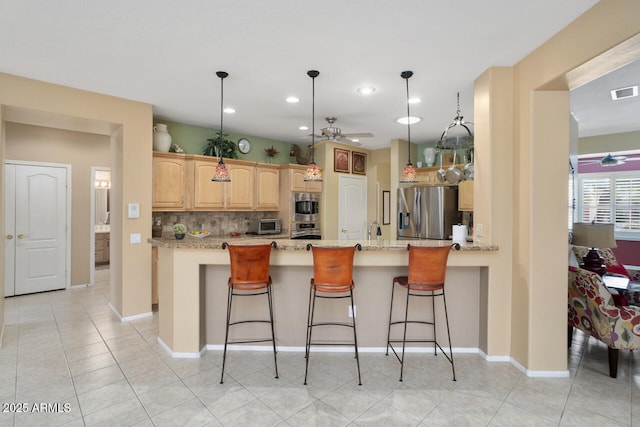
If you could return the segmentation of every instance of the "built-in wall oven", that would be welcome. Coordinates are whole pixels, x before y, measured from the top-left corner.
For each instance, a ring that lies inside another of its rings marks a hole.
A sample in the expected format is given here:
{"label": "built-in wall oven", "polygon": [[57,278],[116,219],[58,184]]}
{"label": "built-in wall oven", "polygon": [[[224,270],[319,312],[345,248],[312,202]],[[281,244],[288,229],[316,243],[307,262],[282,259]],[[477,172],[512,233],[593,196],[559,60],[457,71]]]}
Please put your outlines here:
{"label": "built-in wall oven", "polygon": [[310,222],[319,221],[319,195],[312,193],[292,193],[291,197],[292,199],[292,205],[293,221]]}
{"label": "built-in wall oven", "polygon": [[291,198],[292,208],[291,206],[292,217],[292,221],[290,225],[291,235],[291,239],[321,239],[320,218],[320,208],[319,203],[320,195],[312,193],[292,193]]}

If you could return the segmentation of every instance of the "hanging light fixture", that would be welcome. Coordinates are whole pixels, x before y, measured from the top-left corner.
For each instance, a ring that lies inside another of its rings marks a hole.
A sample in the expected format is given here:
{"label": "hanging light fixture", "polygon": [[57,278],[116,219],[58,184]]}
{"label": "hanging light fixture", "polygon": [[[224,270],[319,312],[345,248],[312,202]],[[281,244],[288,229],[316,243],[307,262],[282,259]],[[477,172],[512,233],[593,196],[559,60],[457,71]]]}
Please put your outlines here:
{"label": "hanging light fixture", "polygon": [[408,150],[408,158],[407,163],[404,167],[400,179],[400,183],[412,183],[417,182],[417,175],[416,170],[412,163],[410,158],[411,148],[410,118],[409,87],[408,79],[413,76],[413,71],[401,71],[401,77],[405,79],[406,85],[407,109],[407,130],[408,138],[407,136]]}
{"label": "hanging light fixture", "polygon": [[321,182],[323,179],[321,171],[315,162],[314,158],[315,152],[315,82],[315,78],[319,75],[319,71],[315,70],[310,70],[306,73],[312,80],[312,130],[311,134],[312,138],[311,151],[311,159],[307,169],[305,173],[304,180],[306,182]]}
{"label": "hanging light fixture", "polygon": [[223,141],[223,115],[224,111],[223,102],[224,99],[223,84],[225,78],[228,77],[228,73],[223,71],[217,71],[216,74],[220,79],[221,83],[221,88],[220,121],[220,131],[218,139],[219,159],[212,181],[217,182],[230,182],[231,180],[228,170],[224,162],[223,157],[223,152],[220,148],[219,144]]}

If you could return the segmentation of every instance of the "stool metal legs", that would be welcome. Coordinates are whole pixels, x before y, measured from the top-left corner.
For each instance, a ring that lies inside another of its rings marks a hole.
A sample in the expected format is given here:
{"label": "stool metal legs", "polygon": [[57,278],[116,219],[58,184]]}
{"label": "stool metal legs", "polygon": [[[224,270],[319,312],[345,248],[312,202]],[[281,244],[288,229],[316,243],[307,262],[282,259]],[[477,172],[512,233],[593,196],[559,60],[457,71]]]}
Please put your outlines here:
{"label": "stool metal legs", "polygon": [[[359,359],[357,338],[356,325],[356,315],[354,307],[353,290],[349,290],[349,295],[332,296],[318,295],[315,288],[311,286],[310,290],[307,326],[307,335],[305,353],[306,362],[305,365],[305,372],[304,385],[307,385],[308,368],[310,355],[310,348],[312,344],[312,332],[314,326],[343,326],[353,328],[355,353],[358,375],[358,384],[362,386]],[[345,298],[350,298],[351,311],[353,315],[351,324],[336,322],[330,322],[314,323],[315,305],[316,298],[334,299]],[[315,345],[350,345],[352,344],[332,343],[328,343],[316,342]]]}
{"label": "stool metal legs", "polygon": [[[438,294],[434,291],[428,291],[428,293],[412,293],[409,286],[407,289],[404,320],[392,322],[393,302],[396,284],[392,283],[392,290],[387,341],[386,355],[388,356],[390,347],[400,364],[401,364],[401,369],[399,381],[403,381],[404,357],[407,342],[412,343],[434,343],[434,355],[437,355],[438,348],[450,363],[452,367],[453,381],[456,381],[450,334],[447,308],[444,288],[442,288]],[[409,300],[411,296],[431,298],[432,305],[433,321],[425,321],[409,320],[408,312],[409,306]],[[444,308],[449,348],[449,355],[445,352],[437,341],[436,326],[435,297],[442,296]],[[433,334],[433,339],[407,339],[407,327],[408,323],[428,325],[432,326]],[[403,335],[402,340],[392,340],[390,337],[391,326],[397,324],[403,324]],[[402,342],[402,351],[399,356],[392,344]]]}
{"label": "stool metal legs", "polygon": [[[223,384],[224,373],[226,361],[227,347],[229,343],[233,344],[252,343],[272,341],[275,371],[275,378],[279,378],[277,363],[277,354],[275,340],[275,331],[273,317],[273,304],[271,286],[267,286],[265,291],[254,293],[235,293],[233,287],[234,286],[229,286],[228,291],[227,314],[225,336],[225,341],[224,345],[220,384]],[[231,322],[231,313],[233,296],[254,296],[263,295],[266,294],[267,296],[269,308],[269,320],[248,320]],[[230,342],[228,339],[230,326],[246,323],[269,323],[271,330],[271,339],[261,339],[238,341]]]}

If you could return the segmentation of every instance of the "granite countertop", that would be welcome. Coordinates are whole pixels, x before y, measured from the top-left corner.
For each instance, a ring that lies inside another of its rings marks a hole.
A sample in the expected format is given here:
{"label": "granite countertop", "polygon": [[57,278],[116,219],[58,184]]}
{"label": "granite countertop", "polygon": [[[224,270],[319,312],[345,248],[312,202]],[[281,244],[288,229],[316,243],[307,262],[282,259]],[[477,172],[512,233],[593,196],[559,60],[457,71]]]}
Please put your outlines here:
{"label": "granite countertop", "polygon": [[[147,239],[149,243],[156,247],[194,249],[221,249],[223,243],[234,244],[268,244],[275,241],[278,250],[306,250],[307,245],[337,247],[352,246],[360,243],[362,251],[393,251],[406,250],[408,244],[416,246],[447,246],[454,243],[450,240],[383,240],[379,242],[364,240],[289,240],[288,235],[254,236],[245,235],[237,237],[225,236],[210,236],[203,238],[198,238],[187,235],[184,239],[178,240],[173,236]],[[498,251],[498,246],[471,242],[460,245],[460,251]]]}

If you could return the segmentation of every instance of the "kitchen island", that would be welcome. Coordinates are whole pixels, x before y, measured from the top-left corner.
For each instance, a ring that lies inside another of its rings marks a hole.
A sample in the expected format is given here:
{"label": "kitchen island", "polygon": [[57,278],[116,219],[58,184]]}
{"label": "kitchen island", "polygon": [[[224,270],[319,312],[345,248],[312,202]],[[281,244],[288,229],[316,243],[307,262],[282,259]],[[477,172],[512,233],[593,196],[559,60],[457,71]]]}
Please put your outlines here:
{"label": "kitchen island", "polygon": [[[271,274],[273,281],[274,307],[277,344],[280,351],[304,349],[309,288],[309,281],[313,274],[313,256],[307,249],[308,244],[319,246],[361,246],[354,259],[355,298],[359,347],[363,351],[381,351],[385,350],[392,277],[406,274],[408,259],[407,244],[423,246],[436,246],[451,245],[452,241],[361,241],[299,240],[264,238],[194,238],[189,236],[183,240],[177,240],[172,237],[148,240],[158,251],[159,323],[159,343],[175,357],[198,357],[208,349],[220,349],[224,341],[229,255],[222,244],[260,244],[277,242],[271,253]],[[491,316],[501,316],[499,302],[492,302],[493,296],[501,293],[491,281],[492,267],[499,252],[496,246],[468,243],[451,253],[448,262],[446,290],[454,351],[482,351],[490,355],[487,342],[490,334]],[[266,316],[266,305],[259,296],[233,305],[235,309]],[[237,328],[232,339],[267,335],[267,331],[253,324],[245,329]],[[347,340],[348,332],[329,330],[318,339]],[[437,304],[438,334],[445,333],[443,308]],[[331,307],[331,316],[348,318],[347,304],[343,307]]]}

